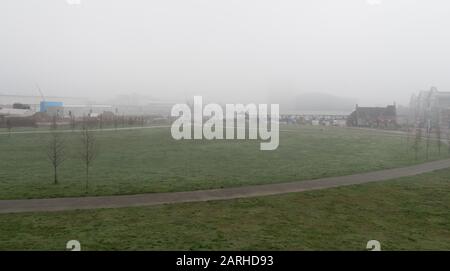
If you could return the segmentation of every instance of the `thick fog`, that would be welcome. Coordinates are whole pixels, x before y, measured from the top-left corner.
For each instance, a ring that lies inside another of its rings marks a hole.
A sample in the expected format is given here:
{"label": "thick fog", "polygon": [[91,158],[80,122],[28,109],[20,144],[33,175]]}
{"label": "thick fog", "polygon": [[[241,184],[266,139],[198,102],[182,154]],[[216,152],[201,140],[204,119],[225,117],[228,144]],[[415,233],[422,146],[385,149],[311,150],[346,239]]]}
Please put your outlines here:
{"label": "thick fog", "polygon": [[0,94],[18,94],[37,95],[36,82],[49,95],[70,96],[109,97],[130,93],[165,99],[185,99],[198,94],[220,101],[257,102],[279,97],[286,99],[305,93],[323,93],[350,98],[363,105],[379,105],[395,102],[406,105],[412,93],[435,86],[442,91],[450,91],[450,3],[445,0],[230,0],[81,0],[79,5],[76,0],[1,0],[0,5]]}

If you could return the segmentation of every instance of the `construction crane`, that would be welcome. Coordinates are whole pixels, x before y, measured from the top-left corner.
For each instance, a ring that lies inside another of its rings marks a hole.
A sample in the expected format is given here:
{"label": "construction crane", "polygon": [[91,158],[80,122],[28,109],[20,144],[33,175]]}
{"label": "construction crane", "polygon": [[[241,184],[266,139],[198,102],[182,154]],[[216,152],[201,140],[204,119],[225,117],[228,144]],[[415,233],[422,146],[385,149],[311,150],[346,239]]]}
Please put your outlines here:
{"label": "construction crane", "polygon": [[37,83],[36,82],[36,86],[41,96],[43,102],[45,102],[45,97],[42,91],[41,90],[41,89]]}

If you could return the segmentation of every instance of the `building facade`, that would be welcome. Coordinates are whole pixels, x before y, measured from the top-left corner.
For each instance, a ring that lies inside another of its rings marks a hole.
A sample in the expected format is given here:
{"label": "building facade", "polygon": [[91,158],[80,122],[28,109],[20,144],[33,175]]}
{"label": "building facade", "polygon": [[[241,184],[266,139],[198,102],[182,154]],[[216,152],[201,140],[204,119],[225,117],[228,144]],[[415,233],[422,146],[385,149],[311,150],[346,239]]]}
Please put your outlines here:
{"label": "building facade", "polygon": [[361,107],[356,105],[355,111],[351,113],[347,120],[347,126],[360,127],[383,128],[393,128],[397,127],[396,105],[389,105],[385,107]]}

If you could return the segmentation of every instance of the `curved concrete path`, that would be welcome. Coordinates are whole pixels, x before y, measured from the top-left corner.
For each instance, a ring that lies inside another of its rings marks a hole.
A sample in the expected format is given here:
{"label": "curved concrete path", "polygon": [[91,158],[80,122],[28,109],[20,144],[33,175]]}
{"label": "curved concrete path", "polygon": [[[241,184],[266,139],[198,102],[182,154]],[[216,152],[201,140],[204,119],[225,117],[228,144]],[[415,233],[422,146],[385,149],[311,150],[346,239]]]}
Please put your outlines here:
{"label": "curved concrete path", "polygon": [[47,211],[56,211],[86,209],[111,208],[138,206],[147,206],[164,204],[205,201],[234,199],[290,193],[344,186],[381,181],[402,177],[411,176],[446,168],[450,168],[450,159],[446,159],[412,166],[351,175],[285,183],[258,185],[232,188],[166,193],[154,193],[134,195],[103,196],[95,197],[62,198],[42,199],[10,200],[0,200],[0,213],[13,213]]}

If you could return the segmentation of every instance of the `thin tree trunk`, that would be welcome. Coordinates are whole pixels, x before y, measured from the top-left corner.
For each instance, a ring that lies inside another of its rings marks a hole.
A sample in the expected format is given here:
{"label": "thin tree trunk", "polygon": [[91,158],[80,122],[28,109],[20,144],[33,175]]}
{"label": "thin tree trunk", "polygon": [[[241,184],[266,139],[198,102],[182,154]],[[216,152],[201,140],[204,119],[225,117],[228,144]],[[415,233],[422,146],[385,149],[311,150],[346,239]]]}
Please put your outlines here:
{"label": "thin tree trunk", "polygon": [[86,169],[86,186],[85,184],[86,193],[88,192],[89,178],[89,167],[87,164]]}
{"label": "thin tree trunk", "polygon": [[54,166],[54,184],[58,184],[57,171],[57,166]]}

